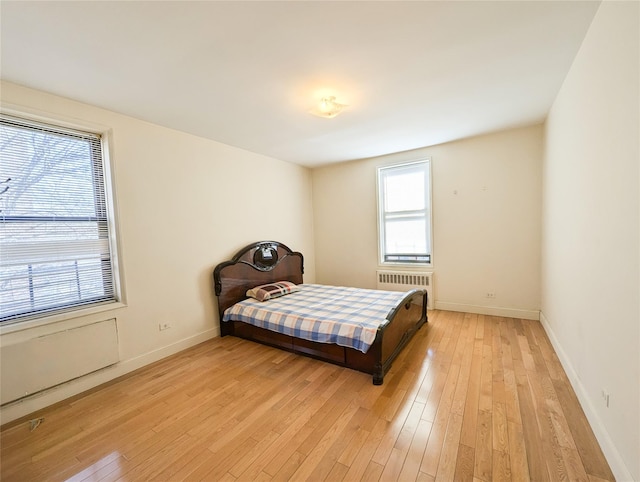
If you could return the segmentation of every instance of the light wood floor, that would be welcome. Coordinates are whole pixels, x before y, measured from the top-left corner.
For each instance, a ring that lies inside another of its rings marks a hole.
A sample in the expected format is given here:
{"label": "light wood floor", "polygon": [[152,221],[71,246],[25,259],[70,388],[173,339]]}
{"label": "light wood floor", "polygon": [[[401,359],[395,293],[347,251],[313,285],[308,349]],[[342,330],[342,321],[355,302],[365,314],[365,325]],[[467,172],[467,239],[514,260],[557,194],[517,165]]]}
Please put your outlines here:
{"label": "light wood floor", "polygon": [[538,322],[436,311],[395,363],[382,386],[373,386],[371,376],[231,337],[211,340],[142,370],[132,376],[82,397],[35,414],[45,420],[31,433],[27,422],[5,429],[1,435],[1,477],[3,481],[66,480],[231,480],[325,480],[478,481],[614,480],[610,470],[543,329]]}

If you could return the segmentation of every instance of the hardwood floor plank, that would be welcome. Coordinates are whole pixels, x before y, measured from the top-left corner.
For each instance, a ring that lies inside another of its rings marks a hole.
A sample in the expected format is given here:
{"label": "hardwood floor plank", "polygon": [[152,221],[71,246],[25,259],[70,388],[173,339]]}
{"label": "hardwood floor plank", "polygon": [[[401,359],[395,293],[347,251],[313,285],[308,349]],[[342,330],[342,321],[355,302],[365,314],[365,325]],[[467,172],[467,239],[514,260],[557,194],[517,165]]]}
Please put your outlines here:
{"label": "hardwood floor plank", "polygon": [[548,408],[547,401],[544,397],[544,393],[541,386],[537,372],[528,373],[529,382],[536,404],[536,408],[535,415],[537,419],[541,437],[544,442],[542,446],[545,459],[549,475],[552,480],[566,480],[567,476],[567,472],[562,457],[560,446],[557,435],[554,430],[552,420]]}
{"label": "hardwood floor plank", "polygon": [[522,374],[516,367],[516,373],[518,393],[518,397],[522,421],[523,433],[526,448],[527,460],[527,465],[529,470],[530,478],[536,481],[545,481],[549,480],[549,475],[546,468],[545,458],[543,452],[543,446],[544,442],[538,427],[538,422],[535,415],[535,410],[529,385],[529,380],[523,367]]}
{"label": "hardwood floor plank", "polygon": [[239,478],[245,480],[251,480],[263,471],[268,474],[274,476],[280,471],[283,465],[297,450],[300,445],[314,430],[317,424],[324,418],[325,414],[330,413],[336,405],[322,398],[319,397],[312,400],[307,411],[301,414],[299,418],[286,429],[266,451],[262,454],[243,472]]}
{"label": "hardwood floor plank", "polygon": [[[37,465],[32,466],[30,472],[20,473],[15,480],[21,481],[26,479],[35,480],[65,480],[72,476],[83,468],[72,454],[59,454],[59,457],[52,457],[46,460],[46,463],[42,463]],[[3,477],[3,481],[6,479]]]}
{"label": "hardwood floor plank", "polygon": [[390,423],[383,419],[378,419],[378,421],[370,433],[369,437],[367,438],[351,464],[349,470],[345,476],[345,480],[361,480],[365,473],[369,464],[389,427]]}
{"label": "hardwood floor plank", "polygon": [[[363,410],[354,403],[351,403],[340,415],[340,416],[331,426],[308,454],[304,461],[298,469],[293,475],[294,478],[303,480],[309,478],[314,471],[319,462],[323,459],[325,454],[341,435],[344,430],[353,418],[358,416],[359,411]],[[335,456],[334,461],[338,458]]]}
{"label": "hardwood floor plank", "polygon": [[[372,458],[373,461],[381,465],[385,464],[392,451],[403,428],[406,420],[411,411],[413,405],[407,402],[403,404],[397,415],[389,424]],[[383,421],[387,419],[382,416]]]}
{"label": "hardwood floor plank", "polygon": [[317,421],[311,432],[298,447],[297,450],[303,454],[307,455],[317,448],[320,443],[328,437],[332,437],[337,429],[346,424],[350,418],[354,416],[360,409],[355,402],[350,404],[346,398],[339,402],[334,400],[329,401],[331,404],[322,418],[317,417]]}
{"label": "hardwood floor plank", "polygon": [[[313,480],[320,480],[325,479],[335,466],[344,451],[354,437],[362,422],[367,418],[369,411],[359,407],[353,416],[349,419],[344,428],[340,429],[340,425],[336,424],[336,434],[333,442],[317,464],[309,477]],[[310,454],[308,459],[313,460],[312,454]]]}
{"label": "hardwood floor plank", "polygon": [[458,365],[453,365],[449,370],[434,422],[420,470],[430,475],[436,476],[445,438],[447,427],[449,422],[455,389],[460,369]]}
{"label": "hardwood floor plank", "polygon": [[104,480],[108,477],[114,477],[113,473],[114,474],[121,475],[121,469],[125,459],[121,457],[104,466],[92,473],[87,477],[81,480],[84,482],[95,482]]}
{"label": "hardwood floor plank", "polygon": [[562,447],[575,450],[576,446],[569,427],[559,402],[547,399],[546,401],[547,411],[552,427],[551,427],[559,445]]}
{"label": "hardwood floor plank", "polygon": [[[278,481],[286,481],[291,480],[292,475],[296,472],[306,457],[305,455],[299,452],[294,452],[273,476],[271,480]],[[253,480],[253,478],[246,478],[244,474],[236,480]],[[262,474],[266,474],[266,472],[261,472]]]}
{"label": "hardwood floor plank", "polygon": [[463,416],[466,403],[471,371],[471,365],[473,357],[473,351],[468,348],[473,342],[477,317],[465,318],[465,322],[468,322],[464,332],[460,336],[460,350],[462,353],[462,357],[460,361],[460,369],[453,398],[451,410],[461,416]]}
{"label": "hardwood floor plank", "polygon": [[172,463],[163,470],[157,474],[157,480],[183,480],[191,473],[209,460],[215,457],[207,448],[199,447],[191,451],[181,458],[172,460]]}
{"label": "hardwood floor plank", "polygon": [[449,365],[440,365],[438,369],[438,373],[434,381],[425,404],[425,408],[421,417],[422,419],[433,422],[435,419],[438,408],[447,377]]}
{"label": "hardwood floor plank", "polygon": [[398,480],[415,480],[418,474],[422,460],[425,451],[432,425],[432,423],[421,419],[418,423],[416,430],[410,445],[400,474]]}
{"label": "hardwood floor plank", "polygon": [[332,482],[334,481],[337,482],[342,481],[348,471],[349,467],[346,466],[338,462],[337,461],[327,476],[325,480]]}
{"label": "hardwood floor plank", "polygon": [[395,443],[394,447],[404,451],[407,451],[413,439],[421,420],[421,415],[424,408],[424,404],[414,402],[406,418],[401,431]]}
{"label": "hardwood floor plank", "polygon": [[437,329],[432,326],[428,326],[429,329],[428,334],[425,338],[425,342],[428,342],[422,350],[418,353],[416,357],[419,361],[421,368],[424,372],[420,378],[418,391],[415,395],[415,401],[426,404],[430,393],[433,387],[436,376],[437,368],[437,363],[434,357],[434,353],[438,353],[444,330],[438,326]]}
{"label": "hardwood floor plank", "polygon": [[347,446],[345,448],[340,455],[338,462],[339,463],[349,468],[352,464],[356,457],[360,449],[364,444],[367,439],[370,435],[370,432],[361,427],[359,427]]}
{"label": "hardwood floor plank", "polygon": [[[210,464],[208,473],[207,471],[202,478],[204,480],[218,480],[226,476],[237,478],[229,472],[236,462],[236,461],[245,457],[250,457],[255,451],[255,447],[260,443],[253,439],[248,439],[242,444],[230,446],[230,447],[215,453],[214,456],[218,461],[214,464]],[[151,478],[150,480],[155,480],[155,478]]]}
{"label": "hardwood floor plank", "polygon": [[416,482],[435,482],[435,478],[423,472],[419,472],[418,477],[416,480]]}
{"label": "hardwood floor plank", "polygon": [[523,432],[522,426],[512,421],[508,421],[509,455],[511,472],[514,480],[525,482],[530,481],[525,442]]}
{"label": "hardwood floor plank", "polygon": [[[169,469],[174,460],[179,460],[189,454],[196,445],[192,437],[187,434],[184,434],[177,439],[162,446],[157,446],[157,450],[148,456],[146,452],[134,459],[129,459],[121,465],[124,469],[123,480],[157,480],[158,474]],[[215,461],[221,461],[218,456]]]}
{"label": "hardwood floor plank", "polygon": [[590,475],[588,473],[588,478],[589,482],[606,482],[605,479],[602,479],[596,476]]}
{"label": "hardwood floor plank", "polygon": [[508,440],[508,434],[506,410],[504,403],[494,402],[492,414],[492,449],[508,453],[509,449]]}
{"label": "hardwood floor plank", "polygon": [[473,345],[473,352],[471,367],[469,375],[469,384],[467,390],[463,415],[463,422],[461,434],[461,444],[475,448],[477,420],[480,392],[480,383],[482,363],[482,339],[477,337],[477,329],[476,331],[476,338]]}
{"label": "hardwood floor plank", "polygon": [[93,477],[97,473],[105,467],[111,464],[116,461],[120,462],[121,456],[118,452],[113,452],[102,458],[85,469],[77,473],[73,476],[68,479],[68,482],[77,482],[85,480]]}
{"label": "hardwood floor plank", "polygon": [[267,449],[279,436],[278,432],[272,431],[262,438],[260,439],[255,439],[256,443],[249,453],[239,459],[229,470],[230,474],[237,478],[263,453],[267,450]]}
{"label": "hardwood floor plank", "polygon": [[586,472],[577,450],[565,447],[561,447],[562,455],[568,478],[571,481],[588,481],[589,477]]}
{"label": "hardwood floor plank", "polygon": [[407,453],[407,451],[399,449],[394,447],[392,450],[390,455],[379,478],[380,481],[388,482],[398,480],[399,475],[402,469]]}
{"label": "hardwood floor plank", "polygon": [[493,400],[492,366],[492,351],[491,347],[485,343],[483,346],[480,385],[480,392],[479,396],[478,409],[488,411],[492,410]]}
{"label": "hardwood floor plank", "polygon": [[461,482],[473,482],[474,474],[475,452],[474,447],[461,444],[459,445],[454,478],[453,480]]}
{"label": "hardwood floor plank", "polygon": [[453,480],[456,467],[462,422],[462,417],[456,413],[451,413],[441,453],[436,476],[436,481],[448,481]]}
{"label": "hardwood floor plank", "polygon": [[446,425],[447,419],[443,418],[437,420],[433,423],[420,467],[420,472],[423,472],[435,478],[437,471],[446,431]]}
{"label": "hardwood floor plank", "polygon": [[487,481],[492,481],[493,448],[492,450],[492,416],[491,412],[484,410],[480,410],[478,414],[478,424],[477,437],[475,445],[474,470],[474,477]]}
{"label": "hardwood floor plank", "polygon": [[492,473],[492,480],[498,482],[510,482],[513,480],[510,465],[510,459],[508,454],[504,452],[497,450],[493,450]]}
{"label": "hardwood floor plank", "polygon": [[503,370],[505,402],[508,420],[513,421],[521,425],[521,420],[517,395],[517,387],[515,379],[515,368],[516,356],[514,353],[514,347],[513,343],[514,337],[510,335],[513,333],[514,320],[508,319],[500,325]]}
{"label": "hardwood floor plank", "polygon": [[371,461],[366,468],[365,472],[360,480],[363,482],[374,482],[380,480],[381,475],[383,470],[384,470],[384,466]]}

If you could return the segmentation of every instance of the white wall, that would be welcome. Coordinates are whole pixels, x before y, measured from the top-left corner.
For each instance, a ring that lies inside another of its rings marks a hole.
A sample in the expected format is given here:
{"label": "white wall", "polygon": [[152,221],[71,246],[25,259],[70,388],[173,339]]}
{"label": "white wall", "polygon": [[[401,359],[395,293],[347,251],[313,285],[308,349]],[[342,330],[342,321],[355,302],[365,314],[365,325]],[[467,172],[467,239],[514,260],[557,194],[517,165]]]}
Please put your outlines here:
{"label": "white wall", "polygon": [[[312,170],[317,278],[322,283],[376,288],[375,272],[378,267],[376,196],[376,170],[378,166],[430,157],[432,161],[433,193],[433,264],[436,308],[538,319],[540,304],[541,169],[543,150],[543,126],[531,126],[387,156],[319,168]],[[496,299],[485,298],[488,291],[496,292]]]}
{"label": "white wall", "polygon": [[[82,378],[53,390],[2,408],[0,415],[2,424],[70,396],[218,334],[218,323],[212,288],[212,270],[217,263],[229,259],[237,250],[254,241],[274,238],[305,254],[305,281],[315,281],[310,171],[304,168],[90,106],[4,82],[1,87],[3,105],[17,105],[50,117],[82,123],[98,124],[112,129],[112,156],[119,214],[120,250],[126,288],[126,308],[62,321],[42,327],[0,335],[0,346],[8,346],[32,338],[87,323],[116,317],[121,362],[116,366]],[[172,329],[159,332],[158,323],[169,323]],[[270,210],[270,206],[288,206],[278,212]]]}
{"label": "white wall", "polygon": [[[546,124],[546,150],[543,173],[542,310],[541,318],[571,379],[574,388],[618,480],[640,480],[640,373],[639,170],[639,36],[638,29],[639,3],[602,2],[568,75],[554,103]],[[600,394],[603,388],[610,393],[610,408],[606,406]]]}

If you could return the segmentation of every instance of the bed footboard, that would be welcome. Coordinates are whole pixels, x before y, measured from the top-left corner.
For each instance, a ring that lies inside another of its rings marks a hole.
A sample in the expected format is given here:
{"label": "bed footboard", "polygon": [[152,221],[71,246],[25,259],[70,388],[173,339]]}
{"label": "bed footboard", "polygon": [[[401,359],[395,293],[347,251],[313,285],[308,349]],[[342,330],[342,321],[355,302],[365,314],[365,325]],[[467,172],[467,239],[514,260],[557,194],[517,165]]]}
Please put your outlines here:
{"label": "bed footboard", "polygon": [[379,358],[376,362],[375,368],[372,374],[374,384],[382,384],[385,375],[391,367],[392,363],[402,350],[409,342],[420,327],[427,322],[427,292],[422,290],[414,290],[408,294],[389,317],[389,322],[380,327],[378,336],[376,340],[376,345],[380,337]]}

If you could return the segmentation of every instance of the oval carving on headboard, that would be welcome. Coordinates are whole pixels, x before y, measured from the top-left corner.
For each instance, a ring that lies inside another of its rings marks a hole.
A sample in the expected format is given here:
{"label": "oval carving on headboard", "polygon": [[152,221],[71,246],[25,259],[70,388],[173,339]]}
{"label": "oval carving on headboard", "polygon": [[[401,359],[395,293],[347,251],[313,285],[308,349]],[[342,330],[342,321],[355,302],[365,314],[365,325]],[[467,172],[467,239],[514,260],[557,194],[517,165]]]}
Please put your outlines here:
{"label": "oval carving on headboard", "polygon": [[254,254],[253,259],[254,264],[257,268],[261,270],[268,271],[276,265],[278,261],[278,255],[277,246],[269,244],[264,244],[258,246]]}

